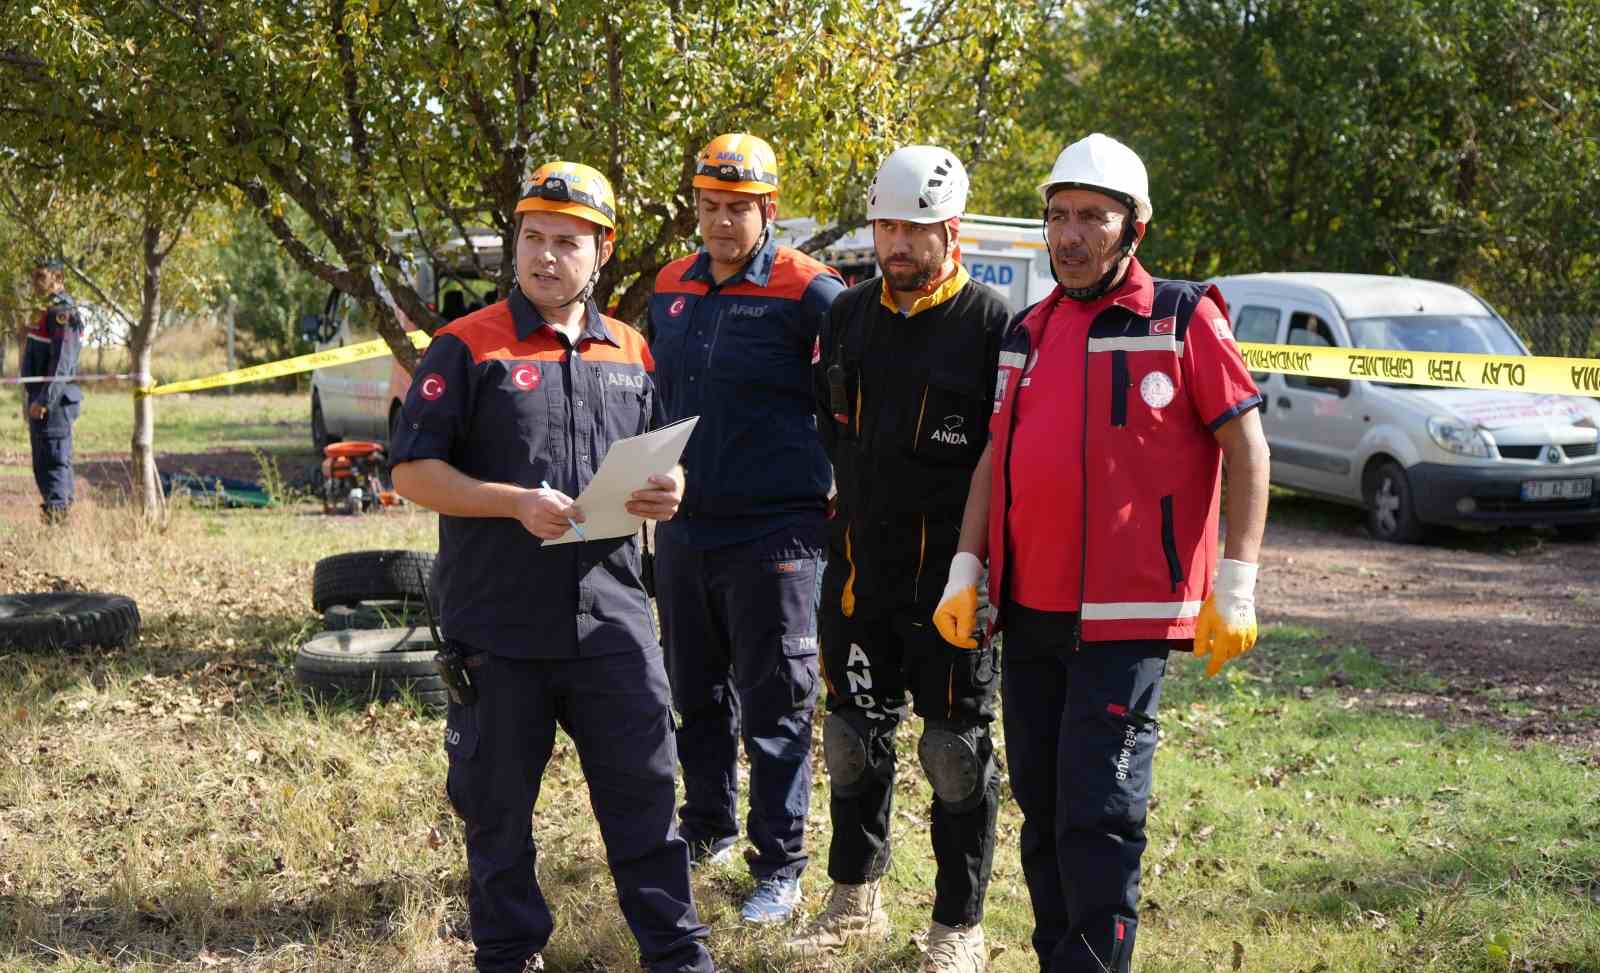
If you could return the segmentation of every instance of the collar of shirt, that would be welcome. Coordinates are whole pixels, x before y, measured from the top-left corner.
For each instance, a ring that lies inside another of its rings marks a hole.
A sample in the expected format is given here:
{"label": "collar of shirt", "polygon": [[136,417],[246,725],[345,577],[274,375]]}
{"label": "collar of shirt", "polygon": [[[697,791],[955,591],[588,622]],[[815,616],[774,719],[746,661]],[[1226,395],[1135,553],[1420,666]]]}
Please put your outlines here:
{"label": "collar of shirt", "polygon": [[766,287],[776,260],[778,245],[769,226],[765,233],[764,241],[741,271],[728,281],[720,282],[713,278],[709,251],[702,247],[691,266],[683,275],[683,280],[700,280],[713,287],[748,282],[757,287]]}
{"label": "collar of shirt", "polygon": [[1153,310],[1154,287],[1152,278],[1135,256],[1130,259],[1127,272],[1122,283],[1107,296],[1106,303],[1122,307],[1144,317],[1149,317]]}
{"label": "collar of shirt", "polygon": [[[508,301],[518,341],[527,341],[539,328],[550,327],[538,311],[522,293],[519,287],[514,287]],[[604,341],[613,345],[617,344],[593,300],[589,300],[585,309],[585,327],[579,338],[579,344],[585,338]]]}
{"label": "collar of shirt", "polygon": [[[908,311],[904,312],[904,316],[909,318],[953,299],[970,280],[970,274],[960,261],[958,253],[956,258],[955,271],[933,289],[916,298]],[[880,304],[894,314],[902,314],[893,297],[886,278],[884,277],[880,296]]]}
{"label": "collar of shirt", "polygon": [[1092,321],[1100,312],[1114,304],[1147,318],[1153,312],[1154,280],[1135,257],[1130,260],[1127,271],[1121,284],[1093,302],[1083,303],[1066,297],[1059,286],[1045,299],[1046,305],[1038,315],[1031,315],[1025,323],[1033,337],[1036,344],[1047,324],[1059,314],[1081,315],[1083,320]]}

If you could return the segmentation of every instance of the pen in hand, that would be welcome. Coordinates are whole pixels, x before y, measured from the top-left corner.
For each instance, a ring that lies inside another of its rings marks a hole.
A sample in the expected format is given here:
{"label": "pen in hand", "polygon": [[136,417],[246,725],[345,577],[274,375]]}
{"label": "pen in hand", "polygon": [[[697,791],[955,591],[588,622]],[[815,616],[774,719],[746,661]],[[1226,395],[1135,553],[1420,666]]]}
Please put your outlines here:
{"label": "pen in hand", "polygon": [[[582,529],[575,519],[567,515],[566,519],[579,540],[586,543],[587,539]],[[547,480],[541,480],[541,487],[548,490],[554,489],[550,485]]]}

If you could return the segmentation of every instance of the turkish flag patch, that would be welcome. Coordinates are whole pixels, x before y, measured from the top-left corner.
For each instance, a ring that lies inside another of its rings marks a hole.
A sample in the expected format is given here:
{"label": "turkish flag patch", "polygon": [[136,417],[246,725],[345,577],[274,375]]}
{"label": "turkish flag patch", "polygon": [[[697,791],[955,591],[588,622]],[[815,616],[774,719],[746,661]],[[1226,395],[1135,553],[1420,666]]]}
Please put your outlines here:
{"label": "turkish flag patch", "polygon": [[419,384],[419,393],[422,398],[429,401],[437,400],[445,393],[447,386],[443,377],[438,373],[428,373]]}
{"label": "turkish flag patch", "polygon": [[528,364],[521,364],[511,370],[510,379],[514,387],[522,391],[530,391],[537,388],[541,380],[541,374],[537,366]]}
{"label": "turkish flag patch", "polygon": [[1161,319],[1153,320],[1150,325],[1149,331],[1151,335],[1171,335],[1175,334],[1176,326],[1176,320],[1175,316],[1170,316]]}

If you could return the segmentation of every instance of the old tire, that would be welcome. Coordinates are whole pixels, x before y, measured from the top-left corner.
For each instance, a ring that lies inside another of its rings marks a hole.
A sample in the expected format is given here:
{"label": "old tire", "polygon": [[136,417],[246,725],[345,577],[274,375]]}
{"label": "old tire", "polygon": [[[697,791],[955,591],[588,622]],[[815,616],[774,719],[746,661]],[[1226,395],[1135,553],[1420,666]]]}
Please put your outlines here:
{"label": "old tire", "polygon": [[348,605],[366,601],[408,600],[419,603],[423,596],[423,582],[431,573],[434,561],[433,553],[405,550],[376,550],[352,552],[324,558],[315,565],[313,577],[313,608],[320,613],[333,605]]}
{"label": "old tire", "polygon": [[1383,463],[1368,474],[1365,491],[1368,529],[1375,538],[1393,543],[1418,543],[1423,539],[1426,527],[1416,518],[1409,481],[1399,464],[1391,461]]}
{"label": "old tire", "polygon": [[427,616],[420,599],[404,600],[367,601],[346,605],[332,605],[323,611],[324,629],[328,631],[369,630],[396,627],[427,627]]}
{"label": "old tire", "polygon": [[429,708],[443,709],[448,700],[447,690],[434,665],[437,646],[427,630],[413,627],[326,632],[313,637],[298,650],[294,665],[296,683],[317,698],[363,701],[396,699],[408,695]]}
{"label": "old tire", "polygon": [[59,651],[88,647],[117,647],[130,645],[136,640],[140,625],[140,618],[135,601],[120,595],[80,592],[0,594],[0,650]]}

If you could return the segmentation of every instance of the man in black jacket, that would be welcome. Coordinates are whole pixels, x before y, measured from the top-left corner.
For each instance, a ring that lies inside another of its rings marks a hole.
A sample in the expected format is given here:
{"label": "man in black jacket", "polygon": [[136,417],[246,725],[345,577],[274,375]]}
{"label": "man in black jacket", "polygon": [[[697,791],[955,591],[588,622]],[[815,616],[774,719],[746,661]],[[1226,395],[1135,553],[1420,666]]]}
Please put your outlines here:
{"label": "man in black jacket", "polygon": [[870,189],[868,212],[882,275],[849,289],[833,304],[814,356],[819,428],[835,471],[837,493],[819,623],[822,668],[828,691],[823,754],[831,780],[832,843],[828,867],[833,886],[828,906],[789,946],[810,955],[827,953],[854,939],[882,939],[890,933],[878,888],[890,860],[890,820],[896,767],[894,737],[909,695],[924,726],[917,753],[933,787],[932,839],[938,870],[925,970],[935,973],[977,973],[988,965],[980,919],[992,861],[999,784],[989,733],[996,683],[993,651],[956,649],[942,639],[930,619],[944,586],[938,567],[954,553],[972,470],[983,449],[1007,307],[991,289],[970,279],[960,260],[958,233],[969,184],[964,168],[947,150],[933,146],[907,146],[885,159]]}

